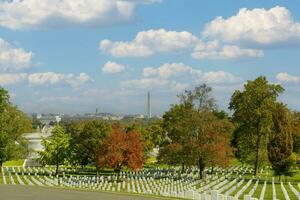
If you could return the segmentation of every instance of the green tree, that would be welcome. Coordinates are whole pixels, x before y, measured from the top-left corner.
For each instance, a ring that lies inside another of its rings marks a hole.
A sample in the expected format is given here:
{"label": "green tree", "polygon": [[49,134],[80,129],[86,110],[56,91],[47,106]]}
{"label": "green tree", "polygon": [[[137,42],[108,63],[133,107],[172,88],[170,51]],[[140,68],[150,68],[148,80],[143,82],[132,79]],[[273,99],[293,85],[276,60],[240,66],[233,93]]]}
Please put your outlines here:
{"label": "green tree", "polygon": [[4,89],[0,87],[0,168],[4,162],[13,159],[17,159],[26,157],[27,153],[26,149],[27,145],[25,140],[22,138],[22,134],[26,132],[31,131],[31,121],[28,117],[9,101],[9,96],[8,92]]}
{"label": "green tree", "polygon": [[292,134],[291,119],[290,111],[286,107],[285,105],[277,103],[275,107],[273,114],[273,121],[274,127],[268,143],[268,157],[274,171],[276,175],[291,175],[290,170],[293,163],[290,158],[292,154],[293,150]]}
{"label": "green tree", "polygon": [[145,161],[150,155],[150,153],[154,150],[152,149],[160,145],[162,141],[164,136],[162,127],[161,126],[161,122],[159,121],[154,121],[156,122],[151,122],[147,124],[143,124],[135,122],[136,123],[131,124],[127,124],[125,127],[126,132],[135,131],[139,132],[141,135],[141,141],[142,139],[144,150],[143,148],[144,157]]}
{"label": "green tree", "polygon": [[291,124],[292,128],[293,146],[293,150],[296,154],[300,154],[300,112],[293,112],[292,115],[292,120]]}
{"label": "green tree", "polygon": [[170,164],[180,164],[182,167],[182,173],[185,169],[185,167],[192,164],[190,156],[191,156],[190,151],[190,146],[187,133],[190,127],[189,123],[190,113],[188,112],[194,112],[190,109],[188,109],[183,103],[178,105],[173,105],[170,110],[166,112],[163,116],[163,120],[162,127],[164,131],[167,135],[167,140],[163,144],[160,149],[159,156],[159,161],[163,163]]}
{"label": "green tree", "polygon": [[69,136],[65,131],[63,127],[57,124],[54,128],[52,132],[52,134],[49,138],[45,138],[41,141],[44,147],[44,151],[40,151],[40,159],[43,164],[51,165],[55,165],[56,167],[56,172],[55,174],[57,175],[59,170],[59,166],[67,162],[67,157],[68,159],[69,153],[70,138]]}
{"label": "green tree", "polygon": [[82,166],[85,166],[89,164],[94,164],[96,167],[96,162],[98,158],[99,147],[108,134],[112,130],[109,124],[103,121],[97,120],[86,120],[88,121],[73,122],[68,125],[66,129],[71,135],[71,143],[73,162],[78,164]]}
{"label": "green tree", "polygon": [[[273,124],[272,117],[273,112],[276,101],[279,94],[283,92],[284,89],[279,85],[269,84],[265,77],[259,77],[253,81],[248,81],[244,86],[244,91],[235,91],[231,98],[229,109],[234,111],[233,116],[233,121],[237,124],[237,128],[235,136],[237,136],[236,141],[240,141],[236,147],[237,147],[240,152],[248,154],[241,157],[254,156],[254,166],[255,168],[254,173],[256,176],[258,171],[260,160],[261,154],[266,150],[267,146],[267,142],[268,136],[272,129]],[[254,155],[251,153],[254,152]]]}
{"label": "green tree", "polygon": [[160,160],[170,163],[181,163],[182,166],[189,165],[194,165],[198,166],[200,179],[205,178],[205,167],[212,166],[219,164],[227,164],[232,151],[230,145],[229,140],[231,137],[233,126],[225,116],[221,117],[214,113],[219,113],[216,109],[217,107],[211,93],[213,89],[204,84],[191,91],[188,90],[179,96],[182,104],[172,106],[170,110],[163,115],[163,127],[170,141],[161,149]]}

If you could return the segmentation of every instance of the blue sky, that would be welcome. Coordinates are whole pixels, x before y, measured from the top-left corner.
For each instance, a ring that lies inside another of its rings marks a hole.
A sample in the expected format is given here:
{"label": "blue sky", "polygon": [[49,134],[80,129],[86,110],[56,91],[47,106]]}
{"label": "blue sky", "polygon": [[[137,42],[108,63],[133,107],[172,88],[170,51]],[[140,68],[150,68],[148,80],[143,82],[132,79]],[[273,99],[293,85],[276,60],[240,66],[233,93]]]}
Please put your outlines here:
{"label": "blue sky", "polygon": [[75,113],[94,112],[96,108],[103,112],[126,113],[146,113],[146,92],[151,91],[153,99],[153,114],[161,114],[168,109],[170,104],[177,102],[176,94],[193,87],[197,84],[206,83],[214,88],[214,95],[221,109],[226,109],[232,92],[236,89],[241,89],[244,82],[263,74],[272,82],[282,84],[287,91],[279,98],[293,109],[300,110],[300,12],[300,4],[292,0],[273,1],[249,0],[208,1],[188,0],[45,0],[43,5],[39,0],[8,1],[2,0],[0,4],[0,85],[8,89],[14,103],[27,112],[42,112]]}

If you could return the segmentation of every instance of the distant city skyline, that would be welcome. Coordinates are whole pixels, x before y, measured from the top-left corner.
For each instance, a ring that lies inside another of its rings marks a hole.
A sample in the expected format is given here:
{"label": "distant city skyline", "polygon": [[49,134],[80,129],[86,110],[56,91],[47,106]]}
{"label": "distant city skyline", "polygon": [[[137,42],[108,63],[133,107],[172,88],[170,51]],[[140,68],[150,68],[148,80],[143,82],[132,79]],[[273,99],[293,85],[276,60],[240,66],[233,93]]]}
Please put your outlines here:
{"label": "distant city skyline", "polygon": [[213,87],[213,92],[220,109],[228,110],[228,103],[234,90],[241,89],[244,83],[264,74],[270,82],[282,84],[286,90],[279,98],[292,109],[300,110],[300,3],[292,0],[281,1],[275,0],[264,1],[258,0],[201,1],[197,0],[113,0],[85,1],[84,5],[72,0],[51,1],[45,0],[43,5],[37,0],[25,0],[21,1],[0,1],[0,85],[9,91],[13,102],[27,113],[62,113],[71,114],[93,112],[97,107],[100,111],[122,114],[147,114],[147,91],[151,93],[152,115],[161,115],[169,109],[170,105],[178,102],[177,94],[198,84],[205,83]]}

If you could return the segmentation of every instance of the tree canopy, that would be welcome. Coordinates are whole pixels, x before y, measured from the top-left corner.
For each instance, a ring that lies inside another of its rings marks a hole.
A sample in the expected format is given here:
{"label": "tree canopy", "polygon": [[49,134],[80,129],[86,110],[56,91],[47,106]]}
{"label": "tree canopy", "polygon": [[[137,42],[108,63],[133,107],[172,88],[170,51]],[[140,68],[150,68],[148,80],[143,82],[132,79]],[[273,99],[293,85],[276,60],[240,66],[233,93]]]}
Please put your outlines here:
{"label": "tree canopy", "polygon": [[279,85],[274,84],[270,84],[265,77],[259,77],[252,81],[248,81],[244,86],[244,91],[235,91],[231,98],[231,101],[229,107],[233,112],[233,121],[237,124],[237,128],[235,133],[236,139],[236,147],[240,154],[239,156],[245,161],[245,158],[253,157],[253,163],[255,167],[254,174],[257,174],[259,165],[261,160],[260,159],[265,151],[267,146],[268,135],[270,134],[273,126],[273,122],[272,119],[274,107],[275,107],[278,95],[283,92],[284,89]]}
{"label": "tree canopy", "polygon": [[123,167],[127,167],[133,170],[138,170],[142,168],[144,162],[143,151],[143,145],[140,138],[140,134],[136,131],[129,131],[127,132],[123,129],[117,125],[113,125],[112,132],[105,138],[103,142],[99,147],[98,158],[97,163],[99,168],[109,167],[113,168],[115,172],[119,173]]}
{"label": "tree canopy", "polygon": [[22,137],[23,133],[31,131],[31,119],[27,116],[15,106],[10,102],[8,93],[5,89],[0,87],[0,168],[4,162],[12,159],[25,158],[27,154],[27,145],[26,141]]}

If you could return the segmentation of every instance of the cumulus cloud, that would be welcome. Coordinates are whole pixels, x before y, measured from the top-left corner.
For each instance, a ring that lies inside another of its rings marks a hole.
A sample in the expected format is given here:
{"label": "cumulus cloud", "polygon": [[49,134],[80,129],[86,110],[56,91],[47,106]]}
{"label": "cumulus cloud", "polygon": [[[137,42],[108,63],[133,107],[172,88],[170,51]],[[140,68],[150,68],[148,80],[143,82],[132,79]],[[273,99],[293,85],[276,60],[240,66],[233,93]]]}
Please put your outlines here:
{"label": "cumulus cloud", "polygon": [[68,78],[65,80],[71,87],[76,88],[81,86],[88,82],[92,81],[92,79],[85,73],[80,73],[79,76],[75,76],[72,74],[73,75],[69,78]]}
{"label": "cumulus cloud", "polygon": [[139,32],[136,36],[134,40],[129,42],[127,41],[120,41],[114,42],[106,39],[100,42],[100,49],[104,52],[116,57],[141,57],[150,56],[157,53],[164,53],[177,52],[188,48],[192,48],[195,44],[199,42],[198,38],[192,34],[186,31],[179,32],[175,31],[168,31],[164,29],[160,29],[156,30],[150,30]]}
{"label": "cumulus cloud", "polygon": [[184,64],[182,63],[166,63],[158,67],[148,67],[144,68],[143,73],[143,77],[139,79],[129,80],[123,81],[122,84],[123,87],[143,89],[151,89],[155,88],[164,89],[171,89],[179,91],[188,88],[192,82],[192,84],[205,83],[217,85],[218,84],[234,84],[238,83],[242,81],[242,79],[228,72],[220,71],[203,72],[200,70]]}
{"label": "cumulus cloud", "polygon": [[300,43],[300,23],[294,20],[291,13],[287,8],[283,7],[276,6],[268,10],[261,8],[256,8],[252,10],[244,8],[239,10],[237,14],[226,19],[220,16],[214,19],[214,20],[207,24],[203,32],[203,36],[207,38],[215,40],[219,40],[223,42],[240,44],[247,45],[274,45],[294,43]]}
{"label": "cumulus cloud", "polygon": [[185,75],[201,74],[201,71],[193,69],[193,68],[189,66],[182,63],[166,63],[161,66],[156,68],[154,67],[148,67],[144,68],[143,72],[143,76],[145,77],[158,76],[161,78],[167,78]]}
{"label": "cumulus cloud", "polygon": [[5,74],[0,74],[0,86],[3,85],[1,86],[7,85],[11,85],[19,83],[26,80],[27,76],[27,74],[25,73],[3,73]]}
{"label": "cumulus cloud", "polygon": [[195,48],[193,54],[192,52],[192,57],[196,59],[231,59],[252,58],[256,58],[263,57],[265,53],[261,50],[253,49],[244,49],[234,45],[223,45],[223,46],[217,41],[210,41],[205,44],[198,44]]}
{"label": "cumulus cloud", "polygon": [[146,77],[156,77],[164,79],[168,79],[178,77],[187,77],[198,82],[217,83],[230,83],[239,82],[241,79],[228,72],[220,71],[204,72],[200,71],[202,70],[196,69],[183,63],[166,63],[158,67],[148,67],[144,68],[143,72],[143,76]]}
{"label": "cumulus cloud", "polygon": [[242,81],[242,79],[238,77],[237,77],[232,74],[228,72],[220,71],[211,71],[213,72],[209,72],[203,73],[202,77],[200,78],[200,82],[204,82],[202,81],[212,84],[217,84],[228,83],[232,84],[233,83],[237,83],[241,81]]}
{"label": "cumulus cloud", "polygon": [[66,83],[70,85],[72,87],[78,87],[84,84],[89,81],[91,81],[91,79],[87,74],[83,73],[81,73],[77,76],[76,76],[72,74],[64,74],[52,72],[45,72],[41,73],[37,73],[29,74],[28,76],[28,80],[29,84],[33,86],[44,85],[53,85],[61,83]]}
{"label": "cumulus cloud", "polygon": [[157,78],[143,78],[141,79],[127,80],[122,82],[121,85],[123,87],[132,88],[143,89],[147,89],[160,88],[160,89],[164,88],[168,88],[173,85],[174,85],[174,83],[173,81]]}
{"label": "cumulus cloud", "polygon": [[[90,1],[82,0],[42,0],[44,1],[36,0],[5,0],[0,2],[0,26],[15,30],[18,29],[39,28],[44,27],[56,27],[68,25],[87,26],[100,26],[129,21],[133,17],[136,5],[140,1],[126,0],[88,0]],[[142,0],[141,3],[148,4],[159,2],[158,0]]]}
{"label": "cumulus cloud", "polygon": [[121,64],[115,63],[117,62],[108,61],[107,64],[106,62],[102,68],[102,72],[105,74],[110,74],[119,73],[125,71],[125,66]]}
{"label": "cumulus cloud", "polygon": [[276,75],[276,79],[281,82],[290,83],[299,83],[300,81],[300,76],[294,76],[287,73],[279,73]]}
{"label": "cumulus cloud", "polygon": [[259,50],[247,48],[243,49],[238,46],[234,45],[225,45],[216,40],[212,41],[203,41],[198,38],[191,33],[186,31],[179,32],[175,31],[168,31],[164,29],[160,29],[156,30],[152,30],[144,31],[138,33],[133,41],[119,41],[115,42],[105,39],[100,42],[100,48],[102,52],[109,54],[115,57],[145,57],[161,53],[172,53],[182,51],[186,51],[193,50],[192,57],[196,59],[235,59],[251,57],[262,57],[264,54],[262,50]]}
{"label": "cumulus cloud", "polygon": [[12,45],[6,41],[4,39],[0,38],[0,71],[11,71],[23,69],[30,67],[32,59],[33,54],[32,52],[28,52],[21,48],[16,47]]}

